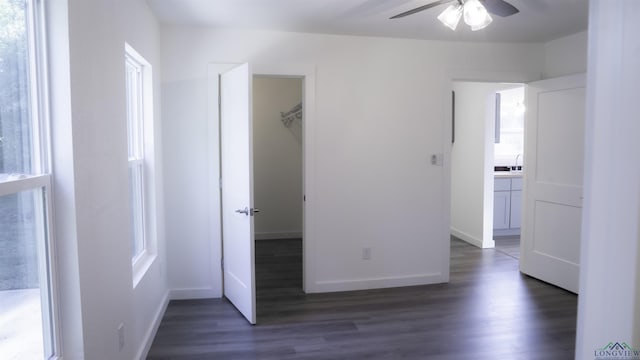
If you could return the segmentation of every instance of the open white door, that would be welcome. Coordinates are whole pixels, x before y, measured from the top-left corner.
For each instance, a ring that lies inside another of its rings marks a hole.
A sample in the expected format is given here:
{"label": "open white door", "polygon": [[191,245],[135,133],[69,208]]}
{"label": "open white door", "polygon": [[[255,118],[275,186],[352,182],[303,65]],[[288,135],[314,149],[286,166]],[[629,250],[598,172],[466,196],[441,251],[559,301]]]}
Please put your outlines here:
{"label": "open white door", "polygon": [[254,241],[253,174],[251,100],[251,72],[248,64],[242,64],[221,75],[220,82],[221,161],[222,195],[223,257],[224,294],[248,320],[252,324],[256,324],[256,315]]}
{"label": "open white door", "polygon": [[573,292],[578,292],[583,183],[584,133],[585,115],[585,75],[574,75],[566,77],[552,79],[529,83],[526,89],[527,111],[525,122],[525,175],[523,224],[521,236],[521,251],[520,268],[523,273]]}

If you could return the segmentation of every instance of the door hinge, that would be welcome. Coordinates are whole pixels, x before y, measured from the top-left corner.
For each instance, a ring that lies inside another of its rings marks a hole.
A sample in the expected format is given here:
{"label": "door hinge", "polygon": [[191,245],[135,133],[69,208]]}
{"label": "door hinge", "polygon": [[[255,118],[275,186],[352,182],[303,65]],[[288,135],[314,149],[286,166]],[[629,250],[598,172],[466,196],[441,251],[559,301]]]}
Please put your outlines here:
{"label": "door hinge", "polygon": [[222,178],[219,178],[219,188],[222,189]]}
{"label": "door hinge", "polygon": [[221,89],[222,87],[222,74],[218,74],[218,113],[219,117],[221,113],[222,93]]}
{"label": "door hinge", "polygon": [[221,269],[224,270],[224,258],[221,258]]}

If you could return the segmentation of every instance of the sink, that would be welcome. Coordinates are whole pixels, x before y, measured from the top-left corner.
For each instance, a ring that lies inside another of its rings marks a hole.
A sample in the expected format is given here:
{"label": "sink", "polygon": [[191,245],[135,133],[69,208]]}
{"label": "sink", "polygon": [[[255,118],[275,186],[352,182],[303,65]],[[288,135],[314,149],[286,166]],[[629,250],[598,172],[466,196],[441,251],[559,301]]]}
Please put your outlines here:
{"label": "sink", "polygon": [[522,166],[494,166],[494,172],[509,172],[516,171],[520,172],[524,169],[523,168]]}

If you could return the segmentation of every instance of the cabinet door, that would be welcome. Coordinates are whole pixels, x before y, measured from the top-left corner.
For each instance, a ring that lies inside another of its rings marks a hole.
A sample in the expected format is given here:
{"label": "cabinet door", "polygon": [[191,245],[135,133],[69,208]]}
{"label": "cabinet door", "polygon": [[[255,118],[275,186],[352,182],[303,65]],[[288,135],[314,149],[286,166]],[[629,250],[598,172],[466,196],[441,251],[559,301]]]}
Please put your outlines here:
{"label": "cabinet door", "polygon": [[511,185],[511,190],[522,190],[523,188],[523,179],[521,178],[512,178]]}
{"label": "cabinet door", "polygon": [[512,183],[512,179],[510,178],[495,178],[494,181],[494,191],[510,191],[511,189]]}
{"label": "cabinet door", "polygon": [[510,211],[510,191],[495,191],[494,194],[494,208],[493,229],[508,229],[510,224],[509,225]]}
{"label": "cabinet door", "polygon": [[522,190],[511,190],[510,219],[510,228],[521,228],[522,201]]}

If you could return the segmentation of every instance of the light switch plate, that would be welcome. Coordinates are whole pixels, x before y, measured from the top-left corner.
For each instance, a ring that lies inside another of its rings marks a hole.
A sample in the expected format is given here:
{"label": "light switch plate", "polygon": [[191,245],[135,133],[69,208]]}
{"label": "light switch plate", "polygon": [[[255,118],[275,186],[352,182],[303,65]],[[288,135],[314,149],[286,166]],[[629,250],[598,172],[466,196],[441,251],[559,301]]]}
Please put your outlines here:
{"label": "light switch plate", "polygon": [[431,164],[437,166],[442,166],[443,164],[443,155],[442,153],[438,153],[436,154],[432,154],[431,157]]}

